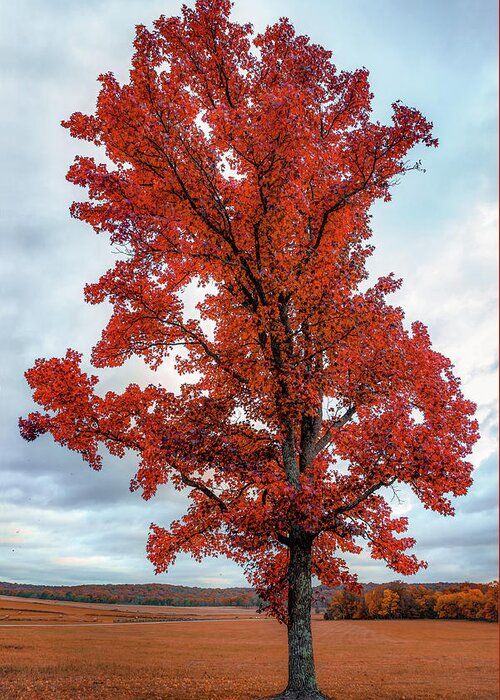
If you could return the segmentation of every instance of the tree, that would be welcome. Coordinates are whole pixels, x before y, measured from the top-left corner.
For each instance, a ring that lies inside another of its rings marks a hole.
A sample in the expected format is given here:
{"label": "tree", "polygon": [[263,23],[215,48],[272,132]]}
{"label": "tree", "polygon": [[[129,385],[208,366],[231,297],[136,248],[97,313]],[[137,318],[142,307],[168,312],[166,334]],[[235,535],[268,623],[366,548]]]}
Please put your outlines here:
{"label": "tree", "polygon": [[341,590],[334,593],[324,617],[326,619],[331,619],[335,620],[342,619],[351,619],[355,618],[362,608],[360,605],[361,601],[360,597],[348,590]]}
{"label": "tree", "polygon": [[[297,34],[285,18],[252,39],[252,26],[230,22],[230,0],[198,0],[194,9],[183,8],[181,17],[159,17],[151,31],[138,25],[129,83],[121,86],[110,72],[99,77],[102,85],[94,115],[73,114],[64,124],[72,135],[105,149],[107,164],[78,156],[67,174],[70,182],[88,188],[89,200],[72,204],[72,215],[106,234],[122,256],[97,282],[85,286],[85,299],[93,305],[109,300],[114,312],[91,356],[94,367],[116,367],[135,354],[156,370],[169,355],[179,353],[176,368],[190,378],[176,396],[160,385],[129,386],[121,393],[98,394],[98,378],[81,370],[81,354],[70,349],[64,358],[40,359],[25,375],[42,410],[20,420],[21,434],[29,441],[46,431],[98,470],[101,466],[100,444],[119,457],[135,451],[140,464],[130,487],[148,500],[165,482],[187,490],[191,503],[185,517],[166,528],[153,523],[146,550],[158,573],[167,570],[179,552],[189,552],[197,559],[216,552],[238,562],[272,614],[288,625],[289,657],[288,694],[320,697],[314,671],[310,615],[312,574],[328,586],[357,587],[341,553],[359,553],[365,540],[373,556],[401,574],[412,574],[425,564],[408,552],[415,540],[404,536],[407,518],[393,517],[387,497],[397,483],[409,484],[425,506],[446,515],[454,513],[448,495],[464,495],[471,483],[471,465],[465,460],[478,436],[473,404],[464,399],[449,360],[433,350],[424,324],[405,328],[403,311],[385,299],[401,285],[391,273],[366,289],[366,260],[372,253],[369,209],[375,200],[390,200],[392,187],[405,172],[421,167],[405,159],[413,145],[436,146],[429,123],[417,110],[395,102],[390,126],[372,120],[367,70],[337,71],[328,51]],[[203,287],[205,296],[191,317],[182,302],[189,283]]]}
{"label": "tree", "polygon": [[416,595],[417,591],[416,587],[410,586],[400,581],[390,582],[386,587],[391,591],[397,594],[398,599],[397,614],[398,617],[407,618],[417,618],[419,615],[419,606],[416,600]]}
{"label": "tree", "polygon": [[417,607],[417,616],[424,618],[434,618],[436,615],[435,611],[436,595],[434,591],[423,586],[418,586],[414,591],[414,596]]}
{"label": "tree", "polygon": [[483,612],[483,616],[485,620],[493,622],[498,622],[498,583],[499,582],[495,581],[488,584],[488,588],[486,592],[486,600]]}
{"label": "tree", "polygon": [[441,618],[450,618],[452,619],[461,617],[462,613],[460,602],[460,598],[461,594],[457,592],[456,593],[450,592],[452,593],[444,593],[438,596],[436,600],[435,610],[438,617]]}
{"label": "tree", "polygon": [[369,618],[376,618],[381,617],[381,610],[383,595],[383,590],[384,590],[382,586],[377,586],[366,593],[364,597],[365,599],[366,607]]}
{"label": "tree", "polygon": [[380,606],[379,615],[385,618],[395,618],[400,616],[400,597],[397,591],[387,588],[383,590],[382,598]]}

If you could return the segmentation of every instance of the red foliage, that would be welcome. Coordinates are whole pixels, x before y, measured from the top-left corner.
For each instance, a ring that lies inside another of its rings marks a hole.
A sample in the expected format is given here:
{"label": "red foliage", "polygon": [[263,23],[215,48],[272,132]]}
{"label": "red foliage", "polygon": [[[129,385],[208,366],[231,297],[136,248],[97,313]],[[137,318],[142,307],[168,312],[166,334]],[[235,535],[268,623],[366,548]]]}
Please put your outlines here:
{"label": "red foliage", "polygon": [[[471,465],[465,460],[478,436],[473,404],[464,399],[449,360],[433,350],[425,326],[417,322],[407,331],[402,310],[385,301],[401,284],[391,274],[363,292],[366,258],[372,254],[369,209],[374,201],[390,199],[391,185],[410,168],[405,156],[414,144],[436,145],[429,122],[416,110],[395,102],[390,126],[372,120],[367,70],[337,72],[329,52],[297,34],[285,18],[252,40],[250,26],[229,22],[230,0],[198,0],[195,9],[183,8],[183,17],[159,18],[152,31],[138,25],[129,83],[121,86],[111,73],[103,74],[95,115],[74,114],[64,124],[73,136],[104,146],[109,165],[79,156],[69,170],[68,180],[88,189],[89,201],[74,203],[71,214],[105,233],[127,253],[99,281],[85,287],[87,302],[110,301],[114,312],[91,356],[95,367],[113,367],[138,354],[154,370],[179,346],[185,347],[176,369],[198,377],[176,396],[160,386],[130,386],[122,393],[96,394],[97,379],[81,371],[79,354],[70,349],[64,359],[39,360],[25,375],[44,414],[31,414],[21,427],[27,440],[46,430],[60,443],[79,452],[93,468],[100,468],[99,444],[121,457],[126,449],[136,452],[140,465],[131,486],[148,500],[162,483],[189,490],[191,504],[185,516],[167,529],[153,523],[147,549],[157,571],[165,571],[180,551],[197,557],[223,553],[245,567],[249,580],[277,616],[285,619],[289,532],[296,526],[313,536],[313,573],[326,585],[357,585],[339,552],[359,552],[364,538],[374,558],[384,559],[393,570],[410,575],[426,564],[407,552],[415,540],[404,536],[407,518],[393,518],[384,491],[397,482],[409,484],[427,508],[451,515],[450,495],[464,495],[471,483]],[[188,318],[181,298],[187,284],[196,280],[208,292],[198,307],[200,318]]]}

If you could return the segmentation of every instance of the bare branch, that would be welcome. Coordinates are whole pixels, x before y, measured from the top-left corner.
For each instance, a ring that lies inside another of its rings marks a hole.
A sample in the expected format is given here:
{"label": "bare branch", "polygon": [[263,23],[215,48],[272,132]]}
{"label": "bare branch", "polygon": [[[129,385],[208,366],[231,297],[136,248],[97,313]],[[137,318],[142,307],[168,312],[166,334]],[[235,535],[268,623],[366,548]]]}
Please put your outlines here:
{"label": "bare branch", "polygon": [[334,431],[342,427],[352,418],[356,411],[356,407],[352,406],[345,412],[343,416],[334,422],[327,431],[317,442],[314,449],[314,456],[316,456],[331,442],[332,436]]}

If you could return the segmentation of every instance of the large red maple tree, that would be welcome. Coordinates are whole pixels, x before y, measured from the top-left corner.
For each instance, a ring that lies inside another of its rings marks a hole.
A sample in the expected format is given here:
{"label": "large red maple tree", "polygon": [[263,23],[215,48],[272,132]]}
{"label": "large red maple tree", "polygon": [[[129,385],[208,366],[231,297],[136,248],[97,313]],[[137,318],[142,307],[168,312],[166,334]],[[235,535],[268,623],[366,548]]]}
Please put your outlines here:
{"label": "large red maple tree", "polygon": [[[188,493],[190,504],[185,516],[168,527],[152,524],[146,551],[157,572],[166,571],[180,551],[200,559],[206,555],[222,554],[242,565],[251,584],[268,603],[270,612],[288,625],[289,655],[288,697],[320,697],[315,677],[310,620],[312,575],[328,586],[357,586],[342,554],[361,552],[363,545],[395,571],[410,575],[426,564],[408,552],[415,540],[406,536],[407,519],[393,516],[389,497],[396,484],[408,484],[426,507],[447,515],[454,512],[448,496],[465,494],[471,483],[471,464],[465,461],[478,435],[473,403],[464,399],[448,358],[433,350],[424,324],[405,327],[403,311],[385,300],[401,283],[390,274],[367,289],[365,261],[372,253],[369,209],[376,199],[390,200],[392,184],[410,168],[406,155],[415,144],[436,145],[429,122],[416,110],[395,102],[390,126],[372,120],[367,70],[337,71],[327,50],[298,35],[285,18],[254,37],[251,26],[230,22],[230,0],[198,0],[194,9],[182,8],[182,17],[158,18],[152,31],[138,25],[129,83],[121,86],[111,73],[103,74],[95,115],[74,114],[64,124],[73,136],[104,148],[108,164],[77,156],[67,179],[88,189],[89,200],[72,204],[72,216],[89,223],[122,253],[115,266],[84,290],[89,303],[112,302],[113,314],[91,356],[94,367],[116,367],[135,354],[155,369],[182,345],[176,367],[191,378],[176,395],[163,386],[128,386],[123,393],[98,394],[98,379],[81,371],[81,355],[72,349],[61,359],[38,360],[25,375],[42,409],[20,421],[22,435],[29,441],[46,431],[97,469],[101,467],[100,444],[119,457],[133,450],[140,463],[130,487],[148,500],[166,482]],[[205,295],[190,318],[182,294],[193,281],[204,287]]]}

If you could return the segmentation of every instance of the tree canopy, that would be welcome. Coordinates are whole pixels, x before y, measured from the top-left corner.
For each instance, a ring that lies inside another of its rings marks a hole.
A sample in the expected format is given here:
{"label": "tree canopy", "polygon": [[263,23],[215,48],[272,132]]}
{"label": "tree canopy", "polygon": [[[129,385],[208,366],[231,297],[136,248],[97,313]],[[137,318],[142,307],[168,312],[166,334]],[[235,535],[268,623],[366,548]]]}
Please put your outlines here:
{"label": "tree canopy", "polygon": [[[152,30],[138,25],[129,83],[121,85],[111,73],[102,74],[95,115],[74,114],[64,123],[72,136],[92,142],[105,153],[106,163],[78,156],[67,174],[70,182],[88,189],[88,200],[73,203],[71,214],[107,236],[120,255],[114,267],[84,289],[88,303],[111,302],[112,315],[90,357],[95,368],[116,367],[135,354],[156,371],[168,356],[176,356],[176,369],[188,379],[177,394],[158,384],[99,394],[97,377],[82,371],[80,354],[70,348],[64,358],[39,359],[25,375],[42,410],[20,419],[21,434],[29,441],[46,432],[99,470],[102,445],[119,458],[129,450],[137,455],[138,470],[130,485],[147,500],[165,483],[187,492],[191,503],[183,517],[169,525],[152,524],[146,551],[157,572],[166,571],[181,551],[198,558],[222,554],[240,564],[270,613],[288,624],[289,678],[286,698],[320,698],[314,670],[310,616],[313,574],[325,585],[356,589],[357,580],[346,564],[345,553],[361,553],[363,546],[395,571],[411,575],[426,565],[410,552],[415,540],[406,535],[408,518],[394,516],[389,499],[397,484],[409,485],[425,506],[446,515],[454,513],[450,497],[467,493],[473,466],[466,460],[478,436],[473,404],[465,399],[450,361],[432,348],[427,328],[420,322],[405,326],[403,310],[386,300],[402,283],[390,273],[370,285],[365,262],[372,253],[369,209],[376,200],[390,200],[392,188],[405,173],[421,166],[406,159],[414,145],[437,146],[430,124],[418,110],[394,102],[389,126],[373,119],[367,70],[337,71],[330,52],[297,34],[285,18],[255,37],[251,26],[230,22],[230,0],[197,0],[194,10],[184,6],[181,17],[159,17]],[[183,301],[195,283],[205,292],[193,314]],[[388,590],[384,610],[395,615],[398,595]]]}
{"label": "tree canopy", "polygon": [[[77,156],[67,180],[88,189],[88,200],[73,203],[71,214],[107,236],[121,254],[114,267],[84,289],[89,304],[112,303],[112,315],[90,357],[95,368],[116,367],[135,354],[156,370],[169,355],[178,355],[175,368],[188,379],[177,395],[160,385],[130,385],[121,393],[99,394],[98,379],[81,370],[81,354],[70,349],[64,358],[40,359],[25,375],[42,410],[20,420],[21,433],[28,441],[46,432],[99,470],[102,446],[121,458],[127,449],[137,454],[138,470],[130,486],[148,500],[167,482],[188,493],[190,504],[185,516],[169,525],[152,523],[147,550],[157,572],[166,571],[180,551],[198,558],[219,553],[239,563],[273,614],[286,621],[291,546],[298,541],[310,544],[312,573],[326,586],[357,584],[344,559],[344,553],[359,553],[366,542],[372,556],[401,574],[412,574],[425,564],[409,552],[415,541],[406,535],[407,518],[392,516],[390,487],[407,483],[425,506],[448,516],[453,510],[449,497],[465,494],[471,483],[469,453],[478,436],[473,404],[464,398],[450,360],[432,349],[427,329],[420,321],[405,326],[403,310],[386,300],[402,283],[391,274],[368,286],[366,260],[372,253],[369,207],[377,200],[390,200],[392,187],[406,171],[420,168],[406,159],[415,144],[437,145],[430,122],[417,110],[395,102],[390,125],[372,119],[368,71],[337,71],[330,52],[297,34],[285,18],[254,37],[252,27],[230,21],[230,0],[197,0],[195,9],[183,8],[181,17],[159,17],[152,30],[138,25],[129,83],[121,85],[111,73],[102,74],[95,115],[73,114],[64,124],[73,136],[101,146],[106,162]],[[185,289],[196,282],[206,293],[191,316],[184,305]]]}

